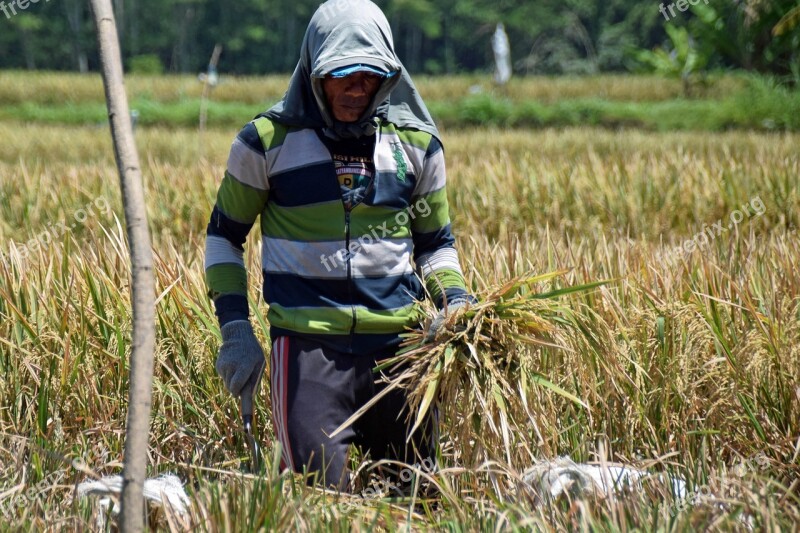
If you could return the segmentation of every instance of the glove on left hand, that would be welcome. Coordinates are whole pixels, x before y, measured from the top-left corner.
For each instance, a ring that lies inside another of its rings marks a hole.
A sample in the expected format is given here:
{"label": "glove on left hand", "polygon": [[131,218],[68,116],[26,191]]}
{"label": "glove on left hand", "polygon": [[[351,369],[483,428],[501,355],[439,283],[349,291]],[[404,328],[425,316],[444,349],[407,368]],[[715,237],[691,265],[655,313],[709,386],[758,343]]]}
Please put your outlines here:
{"label": "glove on left hand", "polygon": [[223,342],[220,348],[215,368],[222,379],[227,390],[235,397],[243,396],[252,398],[265,367],[265,358],[263,350],[253,331],[251,324],[248,320],[235,320],[222,326],[221,330]]}

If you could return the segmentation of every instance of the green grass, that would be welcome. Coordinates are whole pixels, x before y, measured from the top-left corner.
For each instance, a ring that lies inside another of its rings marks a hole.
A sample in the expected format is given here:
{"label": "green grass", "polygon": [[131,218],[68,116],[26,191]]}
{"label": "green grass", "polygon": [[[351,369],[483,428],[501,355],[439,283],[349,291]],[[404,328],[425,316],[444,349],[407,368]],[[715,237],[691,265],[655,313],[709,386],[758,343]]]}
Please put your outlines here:
{"label": "green grass", "polygon": [[[526,391],[527,413],[515,397],[507,415],[529,429],[512,434],[512,451],[492,446],[488,433],[465,434],[461,419],[443,420],[442,472],[433,477],[445,489],[435,508],[406,501],[358,500],[317,491],[272,465],[260,480],[241,477],[239,466],[248,453],[239,426],[237,404],[226,393],[212,366],[220,337],[203,282],[203,236],[230,145],[240,123],[200,133],[193,128],[144,126],[137,130],[156,259],[158,306],[150,473],[178,472],[193,497],[192,528],[201,530],[302,529],[316,530],[485,529],[746,530],[737,514],[748,513],[755,529],[794,530],[800,522],[800,389],[800,247],[799,134],[744,131],[674,132],[576,127],[553,129],[447,128],[444,134],[454,227],[468,282],[475,292],[484,292],[515,276],[568,269],[566,276],[543,290],[613,278],[603,289],[562,298],[561,305],[584,313],[583,329],[559,331],[567,351],[518,343],[509,353],[534,363],[536,375],[585,403],[583,408],[553,388],[536,386]],[[116,172],[107,127],[0,120],[0,402],[0,504],[14,505],[0,530],[87,530],[94,524],[89,504],[71,501],[74,484],[89,475],[63,460],[82,457],[88,472],[105,475],[121,470],[131,320],[128,263]],[[518,474],[536,459],[561,455],[583,460],[624,461],[683,476],[691,485],[725,492],[724,505],[702,504],[671,516],[669,498],[659,493],[542,506],[518,486]],[[764,203],[762,215],[748,217],[700,249],[676,257],[669,252],[756,197]],[[275,452],[266,388],[261,389],[257,407],[259,436],[270,459]],[[750,469],[723,487],[735,466],[752,457],[766,457],[765,469]],[[256,331],[266,347],[265,304],[254,305]],[[258,273],[259,249],[247,247],[246,260],[251,273]],[[70,229],[45,243],[39,236],[56,231],[64,223]],[[251,274],[251,301],[259,302],[257,277]]]}
{"label": "green grass", "polygon": [[561,126],[582,126],[631,127],[656,131],[697,130],[719,131],[729,129],[780,130],[797,131],[800,127],[800,93],[785,91],[754,79],[746,88],[718,98],[703,98],[693,99],[677,98],[653,101],[619,101],[596,97],[564,99],[553,102],[544,102],[533,100],[515,101],[495,94],[484,94],[446,102],[434,101],[431,105],[431,113],[445,126],[457,127],[471,125],[535,128]]}
{"label": "green grass", "polygon": [[[38,122],[48,124],[86,125],[92,124],[105,125],[107,118],[107,111],[103,103],[87,103],[67,104],[60,106],[45,106],[35,103],[27,102],[19,105],[4,107],[0,113],[0,120],[17,120],[27,122]],[[170,127],[197,127],[202,103],[198,100],[184,100],[179,102],[165,103],[142,99],[136,99],[130,102],[130,108],[139,112],[138,125],[158,125]],[[260,112],[259,108],[251,105],[234,102],[213,102],[208,105],[207,124],[215,126],[241,126]]]}

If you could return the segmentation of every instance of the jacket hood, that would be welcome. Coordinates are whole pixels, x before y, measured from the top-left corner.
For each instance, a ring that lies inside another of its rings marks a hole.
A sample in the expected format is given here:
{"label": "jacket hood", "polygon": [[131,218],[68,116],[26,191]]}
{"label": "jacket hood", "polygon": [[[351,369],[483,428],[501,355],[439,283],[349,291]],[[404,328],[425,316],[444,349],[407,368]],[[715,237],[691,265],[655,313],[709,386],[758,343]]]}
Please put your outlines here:
{"label": "jacket hood", "polygon": [[[328,136],[335,138],[350,138],[374,134],[380,117],[400,127],[409,127],[430,133],[438,138],[439,133],[413,82],[395,52],[391,29],[383,12],[370,0],[329,0],[320,6],[311,19],[303,41],[299,60],[282,101],[261,115],[284,125],[303,128],[322,128]],[[385,72],[395,74],[385,78],[370,106],[357,122],[345,123],[335,120],[329,110],[322,87],[322,80],[334,70],[356,64],[367,65]]]}

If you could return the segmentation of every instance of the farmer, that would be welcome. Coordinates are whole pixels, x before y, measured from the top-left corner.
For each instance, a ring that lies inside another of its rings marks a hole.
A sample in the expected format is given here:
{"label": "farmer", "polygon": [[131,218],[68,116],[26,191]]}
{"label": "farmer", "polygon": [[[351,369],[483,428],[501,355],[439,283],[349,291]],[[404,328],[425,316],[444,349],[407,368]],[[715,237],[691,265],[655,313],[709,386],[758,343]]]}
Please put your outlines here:
{"label": "farmer", "polygon": [[348,447],[357,445],[374,460],[387,459],[411,463],[433,457],[436,442],[435,423],[430,419],[409,439],[405,393],[395,390],[344,431],[331,438],[333,432],[383,387],[372,371],[378,361],[395,355],[405,329],[420,325],[414,302],[430,296],[440,310],[427,335],[432,338],[447,315],[473,299],[467,292],[450,226],[445,181],[445,159],[437,130],[412,81],[395,53],[390,26],[380,9],[368,0],[331,0],[320,7],[311,20],[302,44],[301,57],[282,101],[246,125],[234,140],[208,228],[205,255],[206,282],[221,326],[222,341],[215,367],[233,396],[252,397],[265,367],[265,355],[250,325],[243,246],[256,217],[261,216],[263,295],[267,303],[271,340],[271,401],[274,429],[282,447],[283,467],[317,474],[325,485],[348,490]]}

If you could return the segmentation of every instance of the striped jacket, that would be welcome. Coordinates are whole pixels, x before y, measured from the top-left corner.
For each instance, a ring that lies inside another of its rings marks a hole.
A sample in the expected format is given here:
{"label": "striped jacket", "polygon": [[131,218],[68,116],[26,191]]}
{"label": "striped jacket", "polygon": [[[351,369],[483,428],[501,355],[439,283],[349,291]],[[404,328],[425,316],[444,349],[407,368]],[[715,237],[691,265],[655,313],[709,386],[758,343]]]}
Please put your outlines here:
{"label": "striped jacket", "polygon": [[375,176],[362,202],[346,210],[330,152],[316,130],[289,128],[260,116],[246,125],[234,141],[207,230],[205,267],[208,296],[213,299],[220,324],[248,317],[247,280],[242,247],[259,214],[262,238],[263,295],[267,304],[271,336],[306,336],[348,353],[374,355],[376,351],[395,349],[400,341],[398,334],[417,325],[421,317],[414,300],[424,299],[426,290],[440,308],[443,302],[467,294],[450,226],[443,150],[439,140],[429,134],[383,122],[377,131],[374,154]]}

